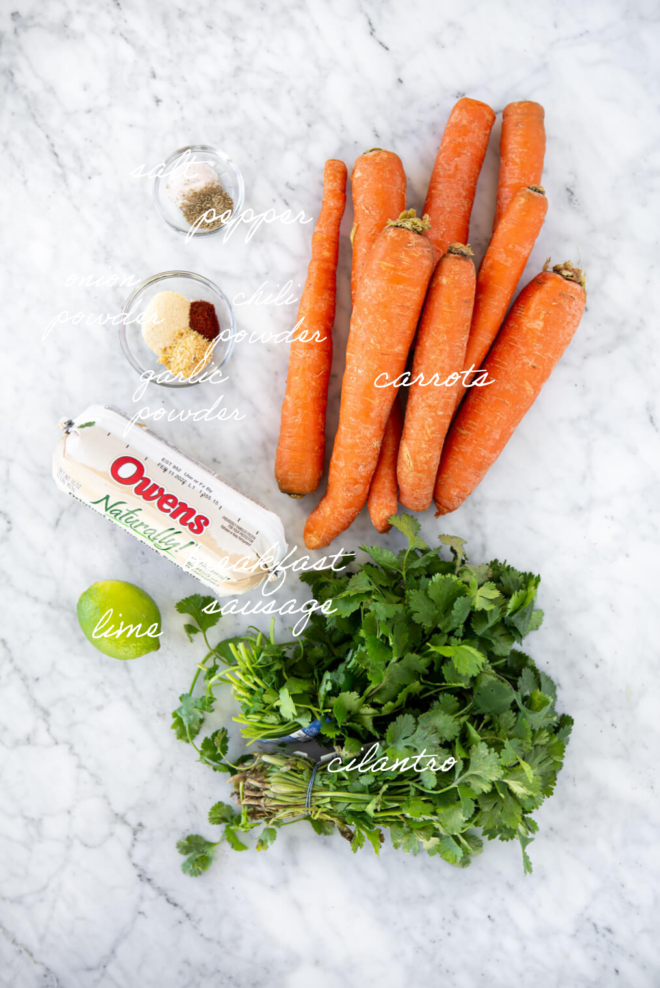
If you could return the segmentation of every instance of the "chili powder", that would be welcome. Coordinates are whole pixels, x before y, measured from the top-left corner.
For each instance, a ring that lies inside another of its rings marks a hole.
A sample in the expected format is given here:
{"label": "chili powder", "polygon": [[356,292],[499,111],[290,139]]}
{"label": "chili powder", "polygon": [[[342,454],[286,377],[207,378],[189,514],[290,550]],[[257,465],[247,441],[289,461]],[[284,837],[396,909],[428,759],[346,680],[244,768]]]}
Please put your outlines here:
{"label": "chili powder", "polygon": [[191,329],[210,341],[214,340],[219,336],[220,330],[218,319],[213,305],[207,301],[201,300],[191,302],[189,317],[189,325]]}

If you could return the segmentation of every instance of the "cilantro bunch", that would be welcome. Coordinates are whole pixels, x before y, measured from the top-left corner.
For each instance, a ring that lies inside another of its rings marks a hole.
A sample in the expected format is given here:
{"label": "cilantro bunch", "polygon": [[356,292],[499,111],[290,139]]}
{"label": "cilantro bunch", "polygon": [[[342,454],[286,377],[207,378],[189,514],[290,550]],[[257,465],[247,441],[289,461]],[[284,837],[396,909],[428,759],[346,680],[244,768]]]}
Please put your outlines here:
{"label": "cilantro bunch", "polygon": [[[219,684],[230,683],[240,704],[242,733],[251,740],[271,741],[317,722],[323,739],[347,760],[375,743],[385,758],[415,762],[407,771],[373,772],[352,767],[335,774],[321,764],[309,800],[307,794],[312,767],[303,756],[257,755],[230,764],[226,759],[226,730],[217,731],[200,742],[200,760],[232,776],[240,813],[219,803],[211,815],[233,848],[244,849],[237,835],[265,822],[259,848],[270,845],[279,826],[305,816],[321,833],[337,828],[358,849],[367,841],[378,851],[384,828],[389,830],[394,846],[416,854],[421,849],[464,867],[482,847],[476,828],[486,837],[520,841],[525,870],[532,869],[525,849],[537,828],[531,814],[553,790],[573,720],[555,713],[556,686],[516,645],[541,624],[542,612],[534,608],[539,578],[497,561],[479,567],[468,564],[462,538],[440,536],[452,557],[445,559],[419,537],[419,523],[405,515],[391,520],[407,536],[408,546],[397,554],[379,546],[362,547],[371,559],[353,572],[321,571],[301,575],[318,602],[332,601],[332,613],[315,612],[299,640],[280,644],[256,631],[211,647],[206,634],[219,617],[202,612],[203,598],[190,598],[177,606],[195,618],[197,626],[187,626],[190,635],[202,634],[209,649],[187,694],[183,694],[172,724],[179,737],[194,744]],[[192,874],[209,865],[215,844],[195,835],[178,845]],[[428,769],[429,757],[438,765],[455,760],[449,771]],[[195,680],[203,672],[205,686],[200,696],[194,696]]]}

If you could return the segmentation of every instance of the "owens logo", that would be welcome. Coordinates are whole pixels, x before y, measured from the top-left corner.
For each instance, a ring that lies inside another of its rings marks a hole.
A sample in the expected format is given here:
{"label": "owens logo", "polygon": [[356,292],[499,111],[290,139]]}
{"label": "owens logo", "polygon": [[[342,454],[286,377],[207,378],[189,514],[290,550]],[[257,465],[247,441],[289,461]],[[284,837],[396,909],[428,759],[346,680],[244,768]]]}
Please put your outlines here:
{"label": "owens logo", "polygon": [[145,474],[145,468],[141,461],[131,456],[122,456],[113,461],[110,470],[111,477],[118,483],[125,486],[134,486],[134,493],[147,502],[154,502],[159,511],[168,515],[173,520],[177,520],[183,526],[187,526],[191,533],[199,536],[210,523],[209,518],[197,513],[194,509],[174,495],[167,492],[163,487],[156,484]]}

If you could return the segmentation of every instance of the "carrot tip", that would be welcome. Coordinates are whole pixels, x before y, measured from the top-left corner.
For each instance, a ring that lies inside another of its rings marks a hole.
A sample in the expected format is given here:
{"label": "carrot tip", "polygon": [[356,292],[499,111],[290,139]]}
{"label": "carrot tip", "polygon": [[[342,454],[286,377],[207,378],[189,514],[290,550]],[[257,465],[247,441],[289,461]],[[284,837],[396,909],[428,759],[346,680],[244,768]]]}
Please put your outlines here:
{"label": "carrot tip", "polygon": [[582,288],[586,288],[586,277],[582,269],[576,267],[569,261],[555,265],[552,270],[565,279],[571,281],[578,283]]}
{"label": "carrot tip", "polygon": [[536,185],[531,185],[527,187],[529,191],[535,192],[544,196],[546,195],[545,190],[542,186]]}
{"label": "carrot tip", "polygon": [[447,247],[447,253],[453,254],[469,258],[473,256],[473,252],[469,244],[453,243]]}
{"label": "carrot tip", "polygon": [[428,214],[424,214],[422,218],[417,217],[415,209],[409,209],[402,212],[397,220],[387,220],[387,227],[394,227],[406,229],[421,234],[430,229],[431,223]]}

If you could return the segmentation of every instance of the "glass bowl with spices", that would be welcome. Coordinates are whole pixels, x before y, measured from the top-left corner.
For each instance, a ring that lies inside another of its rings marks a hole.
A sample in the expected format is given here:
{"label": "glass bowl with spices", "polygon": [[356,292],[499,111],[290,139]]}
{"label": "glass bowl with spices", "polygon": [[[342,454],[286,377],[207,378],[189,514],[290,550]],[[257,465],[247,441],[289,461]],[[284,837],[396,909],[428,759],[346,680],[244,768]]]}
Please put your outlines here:
{"label": "glass bowl with spices", "polygon": [[209,280],[193,272],[170,271],[152,276],[136,288],[126,300],[119,329],[122,349],[130,364],[139,375],[164,387],[186,387],[214,379],[232,354],[236,336],[236,323],[232,307],[223,292]]}
{"label": "glass bowl with spices", "polygon": [[153,198],[157,212],[170,227],[187,236],[203,237],[218,233],[231,217],[240,213],[243,207],[244,195],[244,184],[242,174],[236,165],[224,152],[210,146],[194,145],[176,150],[166,161],[155,178],[153,186]]}

